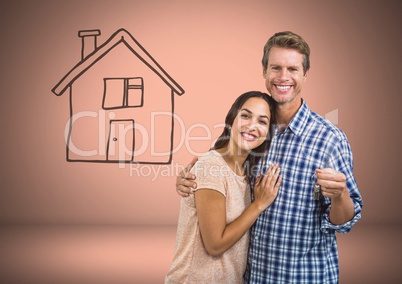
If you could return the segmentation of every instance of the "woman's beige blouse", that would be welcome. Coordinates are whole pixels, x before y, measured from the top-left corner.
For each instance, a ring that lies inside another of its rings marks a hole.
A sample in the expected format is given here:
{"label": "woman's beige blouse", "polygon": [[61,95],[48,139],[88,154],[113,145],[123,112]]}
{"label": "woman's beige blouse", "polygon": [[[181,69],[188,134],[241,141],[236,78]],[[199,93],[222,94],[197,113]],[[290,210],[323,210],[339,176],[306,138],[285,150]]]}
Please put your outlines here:
{"label": "woman's beige blouse", "polygon": [[[199,228],[194,195],[188,197],[182,197],[177,232],[175,254],[169,271],[165,279],[166,283],[242,283],[242,279],[246,266],[248,246],[248,232],[235,244],[228,250],[219,257],[210,256],[204,248]],[[248,184],[244,177],[236,175],[229,167],[218,152],[211,150],[200,158],[191,171],[196,175],[197,189],[204,188],[215,190],[223,194],[226,198],[226,222],[229,223],[236,219],[250,204],[250,192]]]}

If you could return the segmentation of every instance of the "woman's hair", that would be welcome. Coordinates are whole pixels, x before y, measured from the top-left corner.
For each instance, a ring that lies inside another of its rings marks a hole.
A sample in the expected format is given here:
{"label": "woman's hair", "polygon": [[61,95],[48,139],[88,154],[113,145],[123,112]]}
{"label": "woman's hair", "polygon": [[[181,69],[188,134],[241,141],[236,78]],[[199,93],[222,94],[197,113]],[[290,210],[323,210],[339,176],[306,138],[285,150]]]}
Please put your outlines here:
{"label": "woman's hair", "polygon": [[271,114],[269,125],[269,130],[265,141],[259,146],[251,150],[244,163],[243,162],[243,167],[246,175],[249,179],[252,178],[254,168],[264,154],[269,148],[272,135],[273,137],[275,118],[275,102],[268,94],[257,91],[251,91],[243,94],[238,97],[233,104],[227,114],[225,120],[225,127],[222,133],[217,140],[214,145],[212,149],[216,149],[215,150],[223,148],[227,146],[230,140],[231,134],[231,128],[236,117],[240,111],[242,107],[247,100],[251,98],[261,98],[266,101],[269,107]]}
{"label": "woman's hair", "polygon": [[269,53],[272,47],[276,47],[294,49],[303,55],[303,68],[304,76],[310,67],[310,50],[309,46],[305,40],[300,36],[292,32],[288,31],[283,32],[279,32],[274,34],[267,42],[264,47],[263,52],[263,56],[262,60],[263,70],[266,71],[268,66],[268,61]]}

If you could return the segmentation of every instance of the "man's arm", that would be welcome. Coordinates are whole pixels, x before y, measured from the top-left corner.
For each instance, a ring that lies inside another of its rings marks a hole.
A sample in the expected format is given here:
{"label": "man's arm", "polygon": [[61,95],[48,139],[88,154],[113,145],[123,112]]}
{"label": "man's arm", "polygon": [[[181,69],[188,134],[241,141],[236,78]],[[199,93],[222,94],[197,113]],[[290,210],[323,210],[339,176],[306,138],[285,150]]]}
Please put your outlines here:
{"label": "man's arm", "polygon": [[332,224],[336,225],[340,225],[349,221],[353,219],[354,215],[354,204],[350,196],[349,191],[346,185],[346,178],[344,174],[333,169],[329,168],[323,169],[316,169],[317,181],[321,186],[322,195],[331,199],[331,209],[329,214],[329,218]]}
{"label": "man's arm", "polygon": [[338,141],[337,141],[328,157],[326,169],[319,169],[316,171],[317,177],[317,181],[321,186],[323,191],[323,195],[331,200],[331,202],[323,217],[322,230],[332,229],[340,233],[345,233],[349,232],[356,222],[361,219],[361,213],[363,201],[354,177],[353,166],[353,157],[350,145],[345,135]]}
{"label": "man's arm", "polygon": [[192,161],[182,170],[176,178],[176,190],[179,195],[183,197],[187,197],[191,194],[192,194],[194,189],[196,189],[197,185],[195,181],[196,177],[194,174],[190,173],[191,168],[192,168],[197,161],[199,157],[193,157]]}

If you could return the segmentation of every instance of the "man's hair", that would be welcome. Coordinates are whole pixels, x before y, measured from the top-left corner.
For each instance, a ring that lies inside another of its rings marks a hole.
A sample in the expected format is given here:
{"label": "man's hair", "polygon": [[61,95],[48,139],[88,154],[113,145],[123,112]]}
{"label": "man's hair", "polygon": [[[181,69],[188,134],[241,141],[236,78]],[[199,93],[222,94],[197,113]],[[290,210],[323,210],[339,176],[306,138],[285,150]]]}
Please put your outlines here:
{"label": "man's hair", "polygon": [[267,70],[269,53],[272,47],[288,48],[296,50],[303,55],[303,69],[304,75],[309,70],[310,66],[310,49],[306,41],[300,36],[292,32],[288,31],[280,32],[274,34],[267,42],[264,47],[263,54],[262,63],[264,72]]}

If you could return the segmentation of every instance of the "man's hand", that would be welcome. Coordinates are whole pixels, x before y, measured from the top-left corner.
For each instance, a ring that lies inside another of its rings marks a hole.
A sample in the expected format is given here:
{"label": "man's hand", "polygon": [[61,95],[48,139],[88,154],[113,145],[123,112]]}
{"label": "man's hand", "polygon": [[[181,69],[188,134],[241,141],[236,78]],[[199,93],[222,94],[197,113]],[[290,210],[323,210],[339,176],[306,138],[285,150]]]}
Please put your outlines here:
{"label": "man's hand", "polygon": [[331,209],[329,214],[329,218],[332,224],[339,225],[351,220],[354,215],[354,205],[346,185],[346,178],[344,174],[336,171],[330,168],[323,169],[316,169],[317,180],[317,184],[321,185],[321,189],[322,195],[331,198]]}
{"label": "man's hand", "polygon": [[194,174],[190,173],[191,168],[192,168],[197,161],[199,157],[194,157],[190,163],[180,172],[176,179],[176,190],[179,195],[183,197],[187,197],[191,194],[193,193],[194,189],[196,189],[197,185],[195,181],[196,177]]}
{"label": "man's hand", "polygon": [[323,196],[328,197],[332,200],[336,199],[344,195],[348,196],[349,194],[346,184],[346,178],[344,174],[333,169],[329,168],[325,168],[323,169],[317,169],[316,172],[317,178],[317,182],[321,187],[321,192]]}

